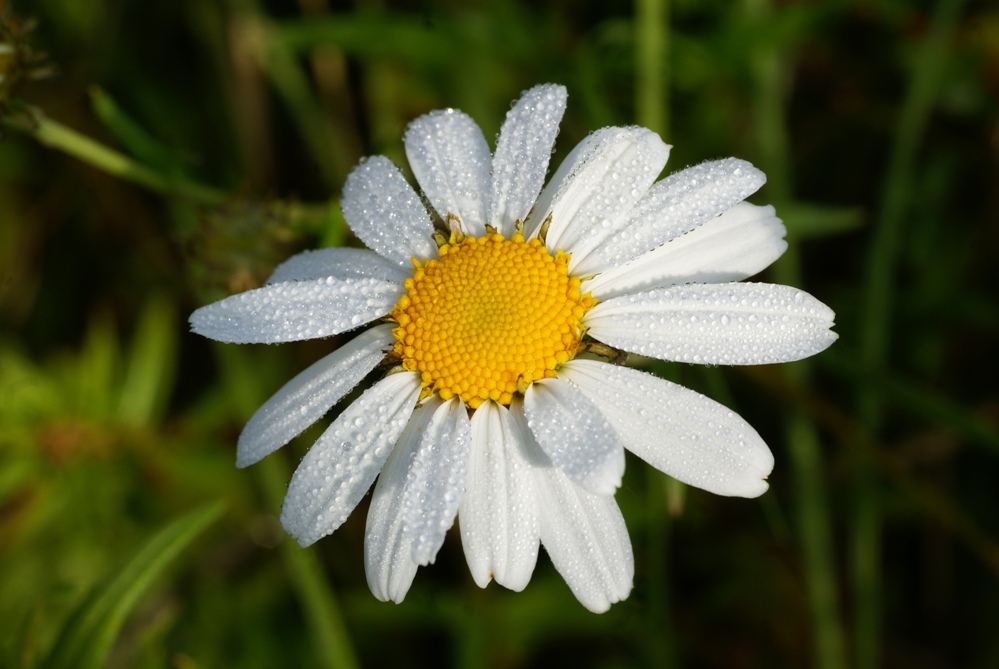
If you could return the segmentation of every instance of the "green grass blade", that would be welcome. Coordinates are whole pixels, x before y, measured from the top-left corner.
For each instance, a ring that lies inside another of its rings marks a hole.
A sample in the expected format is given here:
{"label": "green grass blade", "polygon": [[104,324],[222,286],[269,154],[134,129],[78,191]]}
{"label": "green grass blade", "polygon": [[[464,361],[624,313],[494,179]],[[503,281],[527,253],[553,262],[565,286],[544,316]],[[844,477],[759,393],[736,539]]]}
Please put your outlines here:
{"label": "green grass blade", "polygon": [[94,669],[101,667],[125,619],[153,583],[188,545],[222,513],[221,505],[216,503],[198,509],[173,522],[154,536],[120,569],[94,590],[69,619],[62,629],[50,654],[43,665],[44,669]]}

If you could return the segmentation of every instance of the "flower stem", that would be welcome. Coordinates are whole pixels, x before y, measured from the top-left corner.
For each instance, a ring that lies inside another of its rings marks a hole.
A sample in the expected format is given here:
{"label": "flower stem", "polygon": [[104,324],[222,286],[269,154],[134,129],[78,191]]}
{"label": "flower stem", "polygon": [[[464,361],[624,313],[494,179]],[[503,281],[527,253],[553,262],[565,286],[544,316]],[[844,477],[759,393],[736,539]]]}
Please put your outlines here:
{"label": "flower stem", "polygon": [[203,205],[220,205],[228,199],[228,195],[223,191],[203,185],[180,176],[166,176],[138,163],[129,157],[106,146],[46,116],[41,110],[31,107],[20,107],[17,111],[3,119],[4,125],[28,134],[45,146],[64,152],[111,175],[163,194],[173,194]]}
{"label": "flower stem", "polygon": [[669,61],[668,57],[670,0],[637,0],[635,17],[636,63],[636,104],[637,120],[639,124],[656,132],[665,139],[669,133]]}

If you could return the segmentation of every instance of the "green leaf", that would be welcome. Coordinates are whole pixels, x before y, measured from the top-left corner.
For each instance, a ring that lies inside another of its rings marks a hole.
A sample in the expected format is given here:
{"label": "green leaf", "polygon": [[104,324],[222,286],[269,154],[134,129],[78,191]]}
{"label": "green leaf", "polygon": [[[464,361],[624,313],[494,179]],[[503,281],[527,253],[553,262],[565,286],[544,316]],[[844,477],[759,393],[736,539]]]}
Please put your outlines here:
{"label": "green leaf", "polygon": [[71,616],[63,627],[50,654],[42,666],[46,669],[96,669],[101,667],[125,619],[153,583],[179,554],[188,545],[222,513],[222,504],[216,503],[201,508],[173,522],[158,533],[120,569],[110,575],[104,583],[97,587]]}

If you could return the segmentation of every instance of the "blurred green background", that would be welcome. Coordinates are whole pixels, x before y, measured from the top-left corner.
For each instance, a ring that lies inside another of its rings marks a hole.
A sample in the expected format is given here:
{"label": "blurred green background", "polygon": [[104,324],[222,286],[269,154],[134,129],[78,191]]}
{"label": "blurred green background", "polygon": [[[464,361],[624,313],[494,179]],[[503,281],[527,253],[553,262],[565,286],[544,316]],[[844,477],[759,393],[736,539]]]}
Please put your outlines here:
{"label": "blurred green background", "polygon": [[[9,667],[821,667],[990,668],[999,666],[999,402],[994,369],[999,326],[999,8],[988,2],[935,1],[641,0],[633,3],[488,0],[475,2],[364,0],[35,0],[5,5],[0,43],[0,659]],[[787,226],[791,250],[758,280],[794,283],[835,308],[840,342],[814,360],[778,368],[722,369],[660,364],[654,370],[729,404],[761,432],[777,456],[771,491],[758,500],[732,500],[682,488],[633,459],[618,497],[634,543],[637,570],[633,595],[600,617],[584,611],[543,556],[525,593],[478,589],[469,577],[455,530],[401,605],[377,603],[364,584],[362,547],[365,504],[331,537],[304,551],[284,536],[276,518],[289,474],[322,426],[248,471],[234,469],[235,440],[248,415],[286,380],[336,345],[328,340],[278,346],[219,346],[187,333],[186,316],[198,306],[259,284],[276,264],[299,249],[350,242],[335,199],[349,169],[363,156],[382,152],[404,165],[401,136],[407,121],[431,109],[452,106],[468,111],[493,138],[510,104],[525,88],[548,81],[566,84],[570,96],[555,161],[591,130],[611,124],[646,124],[675,145],[668,170],[731,154],[750,160],[770,176],[754,203],[774,203]]]}

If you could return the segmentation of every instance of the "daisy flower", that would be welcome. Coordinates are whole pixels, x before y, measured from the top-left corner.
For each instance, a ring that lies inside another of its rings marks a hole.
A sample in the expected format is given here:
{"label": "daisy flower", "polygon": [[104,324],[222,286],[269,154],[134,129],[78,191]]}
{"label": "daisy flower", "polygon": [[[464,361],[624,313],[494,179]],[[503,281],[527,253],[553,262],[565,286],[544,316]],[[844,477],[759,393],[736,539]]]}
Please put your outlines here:
{"label": "daisy flower", "polygon": [[631,592],[634,567],[629,537],[613,495],[622,478],[625,448],[669,476],[720,495],[755,497],[765,492],[773,455],[752,427],[726,407],[681,386],[618,363],[626,352],[677,362],[723,365],[768,364],[802,359],[833,343],[833,311],[792,286],[738,282],[764,269],[785,250],[784,228],[771,207],[742,202],[766,180],[750,163],[732,158],[702,163],[657,181],[670,149],[655,133],[640,127],[603,128],[584,139],[543,184],[567,96],[563,86],[540,85],[528,91],[510,108],[493,152],[472,118],[451,108],[413,120],[404,137],[405,152],[423,198],[386,157],[368,157],[348,175],[341,201],[345,220],[365,248],[329,248],[298,254],[276,268],[266,285],[200,308],[190,317],[193,332],[227,343],[276,343],[352,333],[351,339],[291,380],[255,413],[239,437],[236,466],[250,466],[299,435],[377,368],[389,370],[341,412],[308,452],[290,482],[280,517],[285,530],[304,547],[337,530],[371,487],[364,553],[368,584],[378,599],[402,601],[420,565],[432,563],[456,517],[472,578],[483,588],[492,580],[515,591],[527,586],[541,545],[582,605],[603,612]]}

